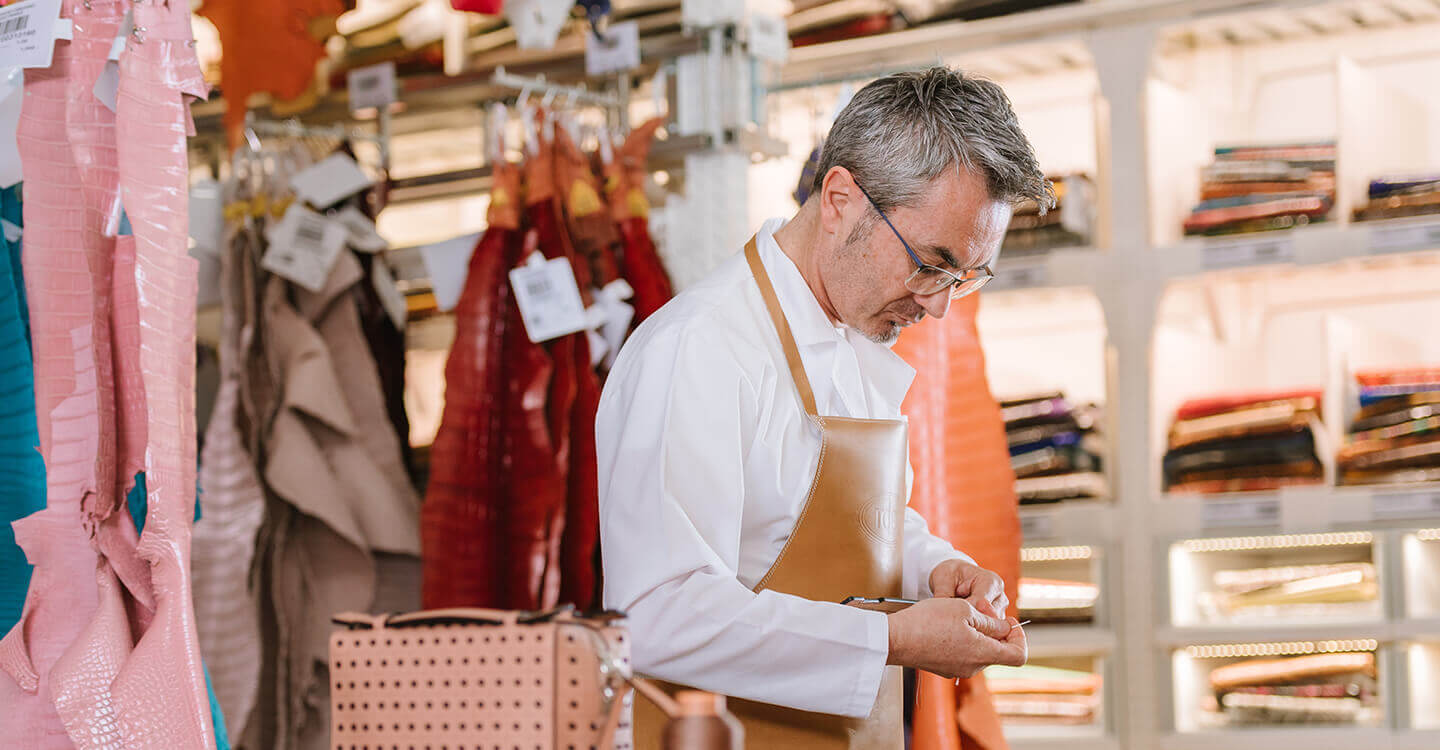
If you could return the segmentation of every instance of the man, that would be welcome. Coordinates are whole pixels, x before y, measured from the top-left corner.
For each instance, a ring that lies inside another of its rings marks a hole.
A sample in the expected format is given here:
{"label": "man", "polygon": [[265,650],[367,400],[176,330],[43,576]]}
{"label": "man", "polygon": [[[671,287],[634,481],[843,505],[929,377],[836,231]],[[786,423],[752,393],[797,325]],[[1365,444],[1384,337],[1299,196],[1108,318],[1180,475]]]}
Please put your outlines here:
{"label": "man", "polygon": [[[1049,206],[1053,195],[999,86],[942,67],[885,77],[863,88],[839,115],[826,141],[811,196],[792,219],[766,221],[748,247],[648,319],[622,351],[604,389],[597,422],[605,605],[628,612],[636,671],[736,698],[751,747],[900,747],[899,695],[893,667],[914,667],[946,676],[970,676],[989,664],[1021,665],[1027,656],[1024,633],[1002,614],[1008,604],[999,578],[930,533],[923,518],[905,506],[910,484],[901,404],[915,372],[887,348],[903,328],[929,315],[944,317],[952,298],[972,292],[988,280],[1015,202],[1028,198]],[[888,614],[840,605],[847,595],[921,599],[912,607]],[[654,733],[637,710],[637,746]]]}

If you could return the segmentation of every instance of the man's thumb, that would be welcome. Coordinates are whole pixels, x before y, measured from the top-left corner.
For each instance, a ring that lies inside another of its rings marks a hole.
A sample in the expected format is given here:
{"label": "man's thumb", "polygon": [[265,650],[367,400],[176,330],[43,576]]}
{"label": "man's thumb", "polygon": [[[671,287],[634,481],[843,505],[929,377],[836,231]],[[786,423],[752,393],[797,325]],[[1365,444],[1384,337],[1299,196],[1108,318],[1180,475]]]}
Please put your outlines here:
{"label": "man's thumb", "polygon": [[971,619],[971,624],[978,632],[997,640],[1003,640],[1008,637],[1012,628],[1007,621],[987,615],[976,610]]}

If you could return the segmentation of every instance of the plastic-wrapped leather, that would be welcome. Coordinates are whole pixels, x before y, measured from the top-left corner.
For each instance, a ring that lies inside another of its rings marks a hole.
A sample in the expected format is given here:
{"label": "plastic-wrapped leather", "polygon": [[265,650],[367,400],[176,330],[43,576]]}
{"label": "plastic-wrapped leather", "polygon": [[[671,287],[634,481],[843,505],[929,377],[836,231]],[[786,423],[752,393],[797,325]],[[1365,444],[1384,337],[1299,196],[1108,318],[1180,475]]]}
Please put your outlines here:
{"label": "plastic-wrapped leather", "polygon": [[16,539],[35,569],[20,622],[0,643],[0,665],[12,679],[0,679],[0,704],[8,709],[0,715],[0,735],[26,748],[68,748],[72,745],[55,704],[108,706],[106,676],[68,670],[79,661],[70,649],[96,611],[98,557],[89,539],[81,504],[100,489],[102,408],[97,363],[98,337],[108,337],[108,311],[97,303],[109,294],[110,257],[100,257],[99,243],[87,235],[87,210],[74,199],[81,190],[79,167],[67,138],[70,83],[77,46],[57,43],[51,68],[28,70],[17,140],[26,180],[24,263],[32,329],[37,427],[47,471],[46,509],[14,523]]}
{"label": "plastic-wrapped leather", "polygon": [[205,97],[206,89],[195,54],[188,3],[134,3],[134,29],[121,58],[116,120],[121,196],[134,231],[136,250],[135,281],[139,303],[141,381],[144,387],[147,425],[145,463],[149,511],[137,551],[151,566],[156,605],[154,618],[113,682],[111,692],[128,748],[211,747],[216,742],[197,636],[190,585],[190,532],[193,525],[197,466],[194,404],[196,263],[188,254],[188,163],[185,138],[191,124],[185,95]]}
{"label": "plastic-wrapped leather", "polygon": [[464,288],[456,308],[456,335],[445,368],[446,393],[442,420],[431,449],[431,472],[422,513],[423,604],[428,609],[469,606],[499,606],[501,601],[501,556],[503,549],[498,530],[506,474],[502,464],[504,449],[504,392],[510,367],[504,358],[511,300],[507,273],[519,256],[521,237],[519,233],[520,172],[516,166],[501,163],[496,166],[486,231],[472,254]]}
{"label": "plastic-wrapped leather", "polygon": [[634,325],[638,324],[673,297],[673,288],[649,233],[648,226],[649,204],[644,192],[648,153],[655,133],[664,120],[655,117],[630,133],[610,164],[605,166],[606,181],[605,188],[612,215],[619,226],[623,244],[622,274],[635,292],[631,301],[635,309]]}
{"label": "plastic-wrapped leather", "polygon": [[[508,465],[511,469],[500,536],[509,548],[502,562],[506,589],[505,609],[545,609],[557,603],[560,587],[559,553],[568,483],[570,415],[576,393],[576,342],[583,334],[564,336],[539,346],[528,341],[517,305],[511,305],[506,341],[506,361],[516,366],[508,383],[506,440]],[[526,224],[530,227],[516,262],[522,262],[537,248],[548,258],[570,257],[555,200],[553,144],[545,143],[525,166],[527,193]],[[577,280],[584,290],[588,273],[577,267]]]}
{"label": "plastic-wrapped leather", "polygon": [[[1018,598],[1020,527],[1003,421],[986,379],[983,353],[975,320],[981,297],[973,295],[955,301],[944,320],[927,320],[903,332],[894,350],[918,371],[902,409],[910,419],[912,462],[915,472],[911,504],[928,519],[931,531],[971,555],[980,565],[996,572],[1005,582],[1013,616]],[[917,750],[1000,750],[1007,747],[982,677],[974,678],[958,690],[952,681],[922,674],[913,741]]]}
{"label": "plastic-wrapped leather", "polygon": [[[239,407],[240,290],[234,264],[240,254],[228,251],[222,259],[222,324],[219,344],[221,375],[215,406],[205,434],[199,472],[205,518],[195,526],[191,567],[197,624],[202,654],[210,671],[213,690],[227,720],[230,741],[237,740],[255,704],[259,680],[261,652],[256,598],[248,586],[258,530],[264,513],[264,498],[252,459],[235,424]],[[257,241],[249,228],[232,227],[227,245]]]}

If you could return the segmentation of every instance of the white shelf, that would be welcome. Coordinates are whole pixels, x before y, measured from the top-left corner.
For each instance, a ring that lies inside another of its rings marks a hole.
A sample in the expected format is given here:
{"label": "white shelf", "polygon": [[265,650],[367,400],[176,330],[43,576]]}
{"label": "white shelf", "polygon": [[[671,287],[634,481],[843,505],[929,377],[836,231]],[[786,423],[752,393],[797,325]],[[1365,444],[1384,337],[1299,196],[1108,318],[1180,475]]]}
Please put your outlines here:
{"label": "white shelf", "polygon": [[[1398,621],[1391,626],[1393,639],[1399,641],[1417,641],[1427,643],[1440,643],[1440,617],[1430,617],[1426,618],[1415,618]],[[1440,747],[1439,743],[1434,747]]]}
{"label": "white shelf", "polygon": [[1082,287],[1095,288],[1103,278],[1110,264],[1109,256],[1102,251],[1089,247],[1061,248],[1008,258],[1003,255],[995,270],[997,275],[985,288],[985,293],[990,294],[1037,289],[1069,287]]}
{"label": "white shelf", "polygon": [[1114,538],[1116,509],[1111,502],[1097,500],[1066,500],[1058,503],[1022,506],[1020,512],[1025,547],[1103,543]]}
{"label": "white shelf", "polygon": [[1329,623],[1287,623],[1223,626],[1164,627],[1156,629],[1156,643],[1176,649],[1190,646],[1238,643],[1265,643],[1372,639],[1383,643],[1395,640],[1395,629],[1392,624],[1377,620]]}
{"label": "white shelf", "polygon": [[1226,731],[1209,731],[1186,734],[1170,734],[1162,739],[1161,746],[1162,750],[1271,750],[1297,748],[1308,750],[1370,750],[1395,747],[1390,743],[1396,736],[1386,729],[1326,726],[1328,727],[1235,729]]}
{"label": "white shelf", "polygon": [[1418,730],[1414,731],[1403,731],[1394,736],[1390,746],[1394,750],[1433,750],[1440,746],[1440,730]]}
{"label": "white shelf", "polygon": [[1116,647],[1116,638],[1113,631],[1088,625],[1029,625],[1025,628],[1031,658],[1042,658],[1097,655],[1111,652]]}
{"label": "white shelf", "polygon": [[1190,237],[1175,245],[1155,248],[1157,268],[1162,279],[1176,280],[1211,272],[1240,270],[1280,265],[1313,266],[1354,259],[1378,258],[1398,254],[1440,251],[1440,215],[1383,221],[1350,223],[1324,222],[1289,230],[1213,237]]}
{"label": "white shelf", "polygon": [[1040,727],[1026,726],[1008,726],[1005,730],[1006,741],[1013,750],[1120,750],[1121,746],[1117,739],[1111,736],[1100,735],[1090,728],[1046,728],[1043,733],[1038,731]]}
{"label": "white shelf", "polygon": [[1414,485],[1410,486],[1312,486],[1285,488],[1274,492],[1232,493],[1210,495],[1162,494],[1158,502],[1162,511],[1155,515],[1156,535],[1163,539],[1178,539],[1255,534],[1275,534],[1321,532],[1357,529],[1414,528],[1440,524],[1440,486]]}

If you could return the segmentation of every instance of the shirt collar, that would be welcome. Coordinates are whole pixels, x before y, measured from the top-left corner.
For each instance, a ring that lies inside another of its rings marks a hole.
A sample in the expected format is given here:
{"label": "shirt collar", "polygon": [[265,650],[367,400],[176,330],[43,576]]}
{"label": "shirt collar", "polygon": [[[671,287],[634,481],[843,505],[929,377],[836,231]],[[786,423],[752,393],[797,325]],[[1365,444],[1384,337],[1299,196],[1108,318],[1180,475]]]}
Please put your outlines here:
{"label": "shirt collar", "polygon": [[774,233],[787,223],[785,218],[772,218],[765,222],[757,233],[756,241],[762,263],[771,277],[776,294],[797,343],[801,347],[845,342],[853,350],[862,375],[878,408],[875,415],[890,418],[899,416],[902,403],[916,372],[886,345],[875,343],[849,327],[832,323],[795,264],[782,250],[774,238]]}

